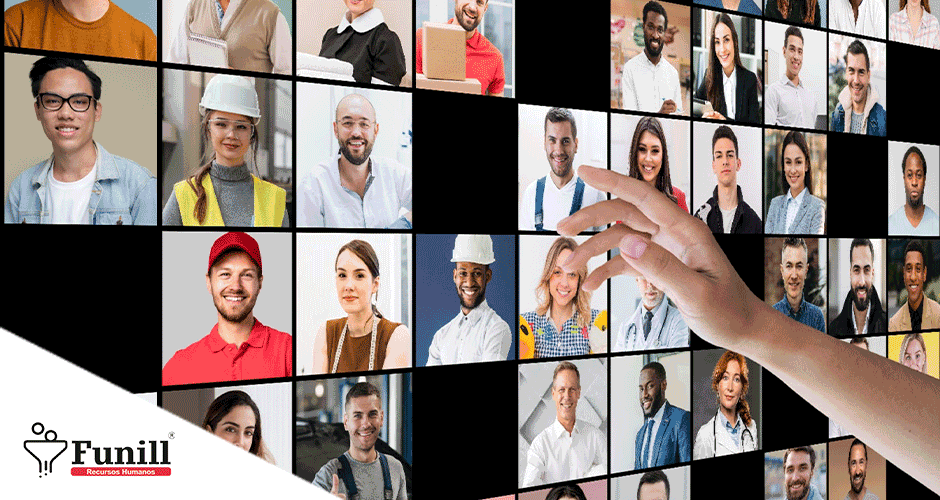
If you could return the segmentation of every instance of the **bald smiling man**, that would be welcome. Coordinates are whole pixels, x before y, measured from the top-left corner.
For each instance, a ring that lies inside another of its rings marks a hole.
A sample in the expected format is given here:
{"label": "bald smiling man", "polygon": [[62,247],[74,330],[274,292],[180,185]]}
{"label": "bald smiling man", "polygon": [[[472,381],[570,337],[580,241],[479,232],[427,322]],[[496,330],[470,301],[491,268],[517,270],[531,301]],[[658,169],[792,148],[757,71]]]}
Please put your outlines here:
{"label": "bald smiling man", "polygon": [[298,227],[365,228],[411,228],[412,192],[412,170],[391,158],[372,157],[371,153],[380,130],[374,106],[365,96],[350,93],[337,104],[333,128],[339,147],[339,153],[322,162],[305,175],[301,182],[298,209]]}

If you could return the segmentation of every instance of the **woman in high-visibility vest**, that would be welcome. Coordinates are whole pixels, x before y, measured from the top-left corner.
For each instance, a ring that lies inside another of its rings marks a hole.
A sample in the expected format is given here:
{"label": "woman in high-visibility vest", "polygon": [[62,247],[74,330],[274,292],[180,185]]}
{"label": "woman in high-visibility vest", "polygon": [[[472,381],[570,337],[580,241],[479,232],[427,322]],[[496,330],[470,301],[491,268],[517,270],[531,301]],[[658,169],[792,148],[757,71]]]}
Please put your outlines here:
{"label": "woman in high-visibility vest", "polygon": [[191,176],[175,184],[163,212],[163,225],[212,226],[289,226],[286,209],[286,190],[262,179],[249,171],[248,158],[254,158],[253,165],[257,165],[258,136],[257,127],[260,117],[257,94],[251,82],[242,76],[216,75],[207,85],[199,106],[202,117],[202,131],[205,142],[212,146],[205,151],[203,165]]}

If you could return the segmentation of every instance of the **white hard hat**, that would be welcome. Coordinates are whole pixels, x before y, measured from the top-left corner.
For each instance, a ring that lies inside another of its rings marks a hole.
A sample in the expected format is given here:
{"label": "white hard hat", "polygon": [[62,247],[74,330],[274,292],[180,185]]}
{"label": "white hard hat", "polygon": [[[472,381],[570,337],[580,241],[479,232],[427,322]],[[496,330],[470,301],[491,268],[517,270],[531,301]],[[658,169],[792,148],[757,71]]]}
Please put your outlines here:
{"label": "white hard hat", "polygon": [[492,240],[489,235],[466,235],[462,234],[456,236],[451,262],[471,262],[479,264],[488,265],[495,262]]}
{"label": "white hard hat", "polygon": [[231,75],[220,74],[213,77],[207,85],[199,105],[200,115],[205,116],[208,110],[224,111],[251,117],[256,125],[260,118],[259,103],[257,93],[252,83],[244,77]]}

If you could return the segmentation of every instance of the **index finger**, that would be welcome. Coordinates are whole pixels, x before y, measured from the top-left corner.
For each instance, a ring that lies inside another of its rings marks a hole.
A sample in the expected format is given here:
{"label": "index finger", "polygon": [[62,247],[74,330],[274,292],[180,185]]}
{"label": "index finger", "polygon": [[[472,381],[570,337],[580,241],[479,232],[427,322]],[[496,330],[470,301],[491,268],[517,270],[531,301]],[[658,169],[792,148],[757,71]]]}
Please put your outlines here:
{"label": "index finger", "polygon": [[332,481],[333,485],[332,488],[331,493],[338,493],[339,480],[337,474],[333,474]]}
{"label": "index finger", "polygon": [[610,170],[597,168],[582,164],[578,171],[579,177],[592,186],[602,191],[608,192],[637,207],[648,219],[662,228],[670,228],[677,225],[685,219],[692,217],[666,196],[662,196],[655,188],[645,181],[626,176]]}

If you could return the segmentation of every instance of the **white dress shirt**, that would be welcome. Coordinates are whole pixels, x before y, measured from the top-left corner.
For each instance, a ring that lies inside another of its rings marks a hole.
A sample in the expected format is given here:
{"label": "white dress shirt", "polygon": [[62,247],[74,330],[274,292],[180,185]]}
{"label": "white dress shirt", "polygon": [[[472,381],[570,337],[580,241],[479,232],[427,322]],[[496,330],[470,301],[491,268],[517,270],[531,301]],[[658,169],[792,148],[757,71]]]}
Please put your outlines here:
{"label": "white dress shirt", "polygon": [[830,29],[885,39],[887,34],[886,13],[885,4],[880,0],[862,0],[858,8],[858,16],[856,20],[849,0],[829,0],[829,25]]}
{"label": "white dress shirt", "polygon": [[787,191],[786,198],[787,213],[786,214],[786,227],[788,233],[792,233],[791,227],[808,190],[805,186],[796,197],[792,197],[792,192],[789,188]]}
{"label": "white dress shirt", "polygon": [[682,113],[682,98],[681,87],[677,70],[661,55],[659,63],[654,65],[649,59],[645,51],[641,52],[629,60],[623,67],[621,80],[622,104],[623,109],[647,112],[658,113],[665,100],[673,100],[676,105],[676,113]]}
{"label": "white dress shirt", "polygon": [[304,176],[301,182],[298,210],[298,227],[369,228],[386,228],[399,218],[401,209],[412,210],[412,171],[395,160],[387,158],[370,157],[371,168],[363,197],[341,185],[339,170],[340,154],[321,163]]}
{"label": "white dress shirt", "polygon": [[[560,190],[555,185],[550,175],[546,178],[543,196],[543,230],[554,231],[558,222],[569,215],[576,187],[578,176],[574,175]],[[519,215],[519,230],[535,230],[535,215],[536,209],[535,205],[537,180],[529,184],[524,193]],[[600,191],[585,183],[581,208],[585,207],[606,199],[606,193]],[[601,231],[603,227],[594,227],[592,231]]]}
{"label": "white dress shirt", "polygon": [[526,468],[522,487],[570,480],[597,475],[607,474],[607,449],[605,436],[592,425],[577,419],[570,435],[557,419],[534,439],[528,451]]}
{"label": "white dress shirt", "polygon": [[804,86],[801,78],[799,85],[795,85],[784,75],[782,79],[768,86],[765,93],[766,102],[765,107],[765,123],[771,125],[780,125],[814,129],[816,117],[818,113],[817,102],[813,95],[811,90]]}
{"label": "white dress shirt", "polygon": [[668,299],[664,296],[661,302],[652,310],[653,314],[649,336],[644,339],[643,334],[643,318],[647,311],[643,304],[639,304],[634,313],[628,321],[621,324],[615,345],[614,351],[632,351],[658,349],[678,347],[688,347],[689,339],[689,331],[679,311],[674,307],[668,304]]}
{"label": "white dress shirt", "polygon": [[[287,22],[283,12],[279,12],[276,21],[274,34],[268,48],[273,67],[272,72],[278,74],[293,74],[293,44]],[[165,62],[189,64],[187,27],[186,27],[187,19],[185,14],[173,37]],[[224,30],[231,19],[229,13],[236,12],[237,7],[244,0],[231,0],[220,25],[220,29]]]}
{"label": "white dress shirt", "polygon": [[726,108],[726,113],[725,118],[730,119],[734,119],[735,115],[736,93],[736,67],[734,68],[730,76],[726,75],[723,69],[720,70],[723,78],[723,90]]}
{"label": "white dress shirt", "polygon": [[506,360],[511,343],[511,330],[507,322],[500,318],[494,310],[488,306],[487,301],[483,301],[465,316],[461,310],[456,317],[436,332],[430,345],[427,366],[448,364]]}
{"label": "white dress shirt", "polygon": [[[640,463],[643,464],[645,459],[648,466],[653,455],[652,450],[656,449],[656,440],[659,426],[660,426],[666,405],[664,399],[664,402],[652,418],[652,429],[640,435],[640,447],[641,453],[647,456],[640,456]],[[651,433],[649,439],[649,445],[645,447],[647,437],[647,433]],[[644,419],[644,426],[646,425],[647,419]]]}

